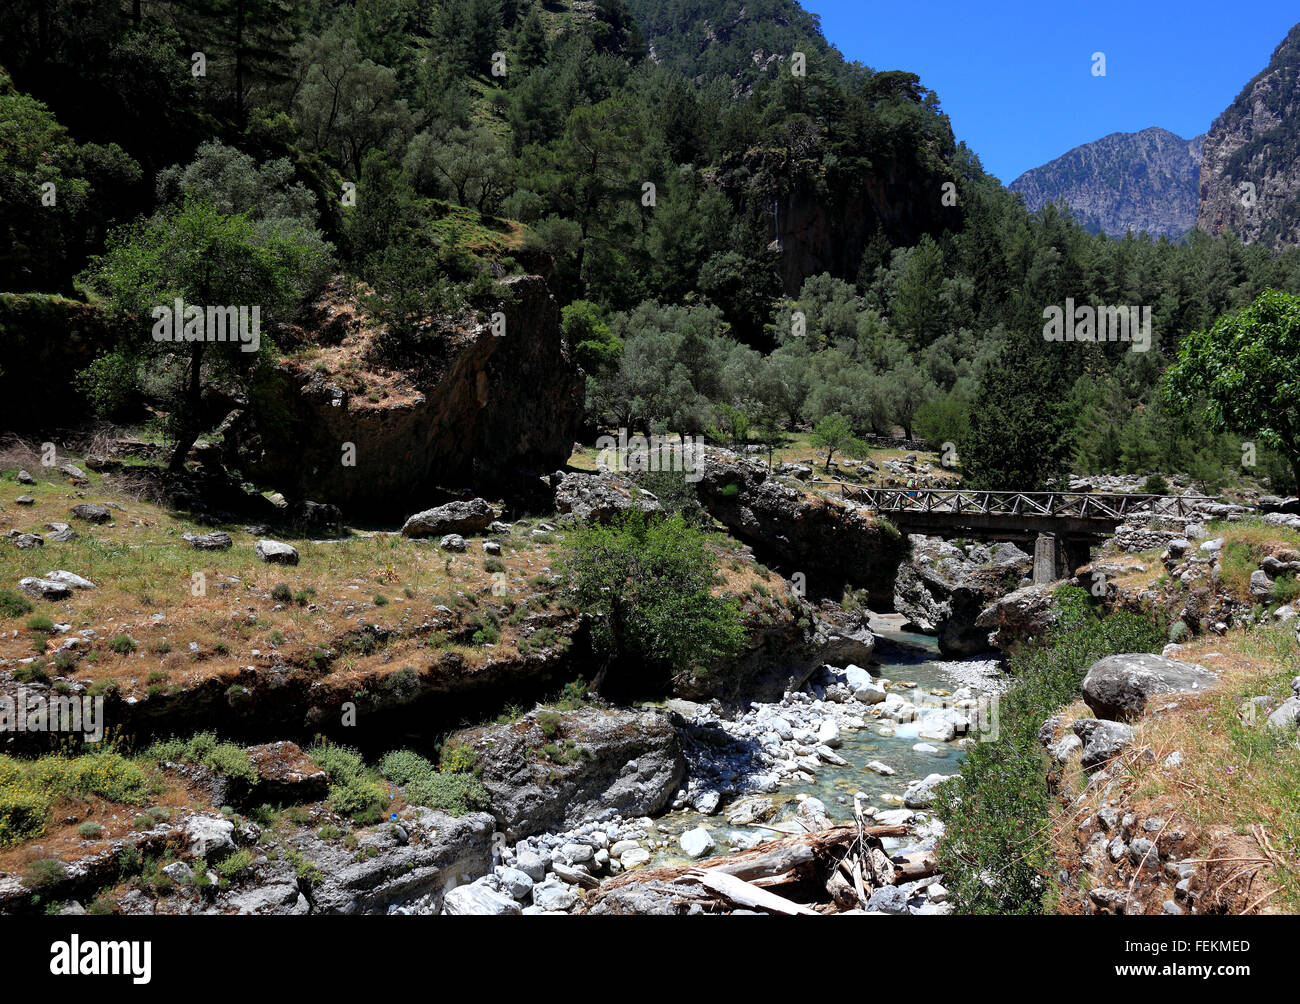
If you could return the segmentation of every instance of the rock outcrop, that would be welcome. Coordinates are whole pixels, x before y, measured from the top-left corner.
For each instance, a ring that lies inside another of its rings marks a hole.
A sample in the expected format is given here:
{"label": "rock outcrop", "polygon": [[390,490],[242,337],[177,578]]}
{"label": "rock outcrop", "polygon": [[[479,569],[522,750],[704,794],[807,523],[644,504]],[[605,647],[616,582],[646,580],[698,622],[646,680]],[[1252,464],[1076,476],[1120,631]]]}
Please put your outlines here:
{"label": "rock outcrop", "polygon": [[623,815],[649,815],[661,812],[684,777],[685,764],[676,733],[667,717],[654,713],[619,712],[591,708],[565,712],[540,708],[509,724],[484,726],[457,732],[451,741],[470,747],[476,753],[480,779],[490,793],[493,814],[511,839],[574,826],[600,811],[611,808]]}
{"label": "rock outcrop", "polygon": [[555,506],[558,513],[571,515],[584,522],[608,522],[634,509],[648,515],[663,513],[663,507],[651,493],[640,488],[629,479],[603,473],[566,472],[553,477],[555,485]]}
{"label": "rock outcrop", "polygon": [[964,550],[951,543],[934,538],[911,535],[912,558],[899,566],[893,596],[894,609],[905,616],[916,629],[937,635],[941,651],[950,656],[975,654],[990,649],[989,629],[978,620],[989,605],[1017,587],[1032,571],[1032,558],[1013,544],[970,545]]}
{"label": "rock outcrop", "polygon": [[760,558],[782,563],[790,575],[801,571],[806,577],[809,590],[837,596],[845,584],[866,588],[873,600],[887,602],[892,597],[894,573],[907,551],[905,540],[887,520],[875,518],[857,506],[816,493],[799,490],[770,475],[764,463],[742,460],[712,451],[697,487],[699,498],[710,514],[729,528],[733,535],[753,545]]}
{"label": "rock outcrop", "polygon": [[1298,23],[1276,49],[1268,65],[1242,89],[1231,106],[1216,119],[1207,135],[1201,167],[1197,226],[1214,235],[1230,230],[1245,243],[1260,242],[1275,248],[1300,244],[1300,27]]}
{"label": "rock outcrop", "polygon": [[990,644],[1005,652],[1017,645],[1039,639],[1055,624],[1057,617],[1053,594],[1056,583],[1023,586],[995,601],[981,611],[975,621],[976,628],[990,632],[988,636]]}
{"label": "rock outcrop", "polygon": [[567,461],[582,416],[584,379],[562,343],[558,308],[542,277],[525,276],[504,280],[505,335],[497,335],[489,322],[427,337],[409,377],[407,393],[373,401],[341,371],[337,375],[282,360],[226,432],[226,444],[244,472],[292,497],[308,497],[341,506],[345,511],[390,517],[409,514],[410,500],[454,484],[509,488],[522,476],[538,477]]}

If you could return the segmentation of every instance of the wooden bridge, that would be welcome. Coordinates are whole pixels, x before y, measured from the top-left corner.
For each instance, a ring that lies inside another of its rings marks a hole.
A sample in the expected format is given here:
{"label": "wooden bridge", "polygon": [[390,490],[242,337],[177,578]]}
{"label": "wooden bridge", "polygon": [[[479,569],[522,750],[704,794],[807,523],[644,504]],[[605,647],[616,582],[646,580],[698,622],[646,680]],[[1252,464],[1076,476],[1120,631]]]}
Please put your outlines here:
{"label": "wooden bridge", "polygon": [[942,536],[1034,542],[1034,582],[1051,582],[1088,561],[1089,547],[1109,535],[1124,521],[1155,516],[1192,517],[1198,505],[1219,500],[1219,496],[1193,496],[1113,493],[986,491],[959,489],[903,489],[864,487],[838,483],[843,497],[882,514],[902,532]]}

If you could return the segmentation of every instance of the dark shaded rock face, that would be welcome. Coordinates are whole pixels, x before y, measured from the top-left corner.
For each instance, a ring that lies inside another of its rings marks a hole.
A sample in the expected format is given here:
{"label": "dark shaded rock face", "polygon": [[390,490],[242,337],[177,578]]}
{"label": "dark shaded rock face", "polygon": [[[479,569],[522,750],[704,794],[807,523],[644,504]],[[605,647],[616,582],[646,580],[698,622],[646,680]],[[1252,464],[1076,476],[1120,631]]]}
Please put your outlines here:
{"label": "dark shaded rock face", "polygon": [[733,459],[711,451],[697,488],[700,500],[711,515],[727,526],[734,536],[753,545],[760,558],[780,562],[787,577],[802,572],[810,592],[838,596],[845,584],[867,589],[873,600],[888,602],[892,599],[894,573],[907,552],[907,543],[892,525],[840,500],[795,489],[770,476],[765,464]]}
{"label": "dark shaded rock face", "polygon": [[1142,715],[1150,698],[1157,695],[1198,692],[1217,686],[1218,676],[1200,665],[1181,662],[1157,655],[1140,653],[1115,655],[1101,659],[1090,667],[1082,685],[1083,699],[1098,718],[1119,721],[1130,721]]}
{"label": "dark shaded rock face", "polygon": [[[307,497],[339,506],[348,513],[390,517],[408,515],[415,504],[432,497],[439,487],[461,484],[508,490],[516,479],[550,472],[566,462],[582,418],[584,379],[562,344],[558,307],[541,277],[524,275],[504,282],[511,295],[500,309],[505,315],[505,336],[497,336],[489,323],[435,337],[422,364],[413,400],[389,406],[368,406],[318,372],[282,362],[227,432],[227,446],[247,475],[293,497]],[[352,444],[355,467],[343,463],[345,444]]]}
{"label": "dark shaded rock face", "polygon": [[571,828],[602,809],[612,808],[625,816],[655,815],[665,807],[685,775],[686,766],[674,728],[665,715],[588,708],[566,713],[539,709],[510,724],[487,726],[460,731],[452,740],[475,749],[480,779],[491,794],[492,810],[509,837],[518,838],[545,831]]}

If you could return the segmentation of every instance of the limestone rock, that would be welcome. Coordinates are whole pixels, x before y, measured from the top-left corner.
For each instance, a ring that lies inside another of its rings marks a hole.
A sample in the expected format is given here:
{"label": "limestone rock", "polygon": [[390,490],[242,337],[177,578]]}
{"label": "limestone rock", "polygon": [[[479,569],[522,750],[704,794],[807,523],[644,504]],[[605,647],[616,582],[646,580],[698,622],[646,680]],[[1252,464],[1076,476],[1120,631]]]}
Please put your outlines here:
{"label": "limestone rock", "polygon": [[292,546],[284,543],[266,539],[258,540],[255,546],[256,553],[263,562],[290,565],[297,565],[299,561],[299,552]]}
{"label": "limestone rock", "polygon": [[1101,659],[1091,666],[1083,682],[1083,699],[1098,718],[1127,721],[1142,716],[1150,696],[1201,691],[1218,685],[1217,675],[1201,666],[1177,661],[1158,655],[1140,653],[1115,655]]}
{"label": "limestone rock", "polygon": [[419,538],[472,535],[482,532],[494,519],[493,509],[486,500],[477,497],[466,501],[456,501],[417,513],[406,519],[401,531],[405,537]]}

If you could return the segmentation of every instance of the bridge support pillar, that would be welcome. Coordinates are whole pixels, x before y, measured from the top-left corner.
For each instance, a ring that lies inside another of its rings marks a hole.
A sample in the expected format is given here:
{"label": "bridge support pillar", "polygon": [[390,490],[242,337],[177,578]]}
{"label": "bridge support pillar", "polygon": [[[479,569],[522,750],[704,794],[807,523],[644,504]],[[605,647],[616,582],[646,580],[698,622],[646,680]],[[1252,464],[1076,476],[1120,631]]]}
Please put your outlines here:
{"label": "bridge support pillar", "polygon": [[1034,585],[1039,585],[1054,582],[1069,575],[1074,569],[1068,569],[1069,561],[1065,539],[1053,533],[1040,533],[1035,542],[1032,580]]}

